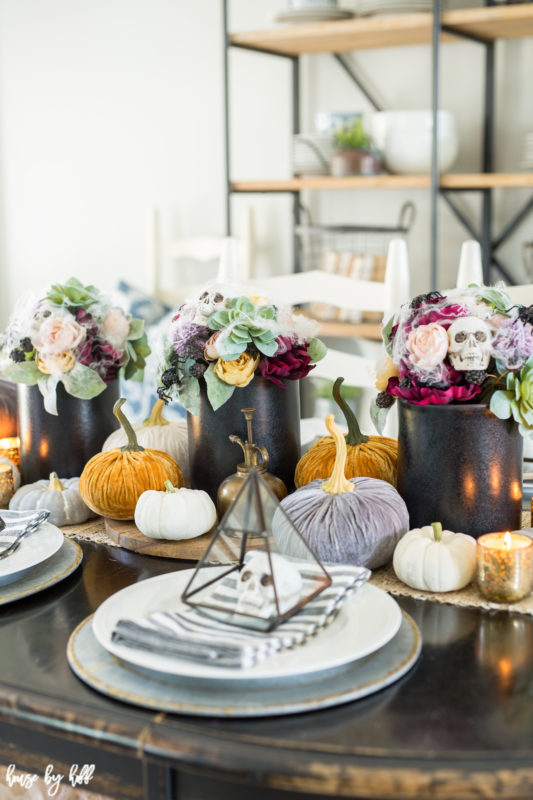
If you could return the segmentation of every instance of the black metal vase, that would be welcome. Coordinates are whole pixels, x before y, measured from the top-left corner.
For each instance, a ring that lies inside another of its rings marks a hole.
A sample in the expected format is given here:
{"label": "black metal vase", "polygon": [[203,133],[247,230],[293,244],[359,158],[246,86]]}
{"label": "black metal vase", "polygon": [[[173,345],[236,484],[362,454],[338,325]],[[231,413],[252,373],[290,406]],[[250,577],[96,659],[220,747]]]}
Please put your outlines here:
{"label": "black metal vase", "polygon": [[434,405],[420,406],[398,401],[399,422],[398,489],[408,508],[411,528],[420,527],[439,520],[445,529],[477,537],[489,531],[517,530],[521,527],[522,471],[522,438],[514,420],[499,420],[485,405]]}
{"label": "black metal vase", "polygon": [[294,473],[300,454],[300,413],[298,381],[285,381],[285,389],[256,375],[248,386],[241,388],[237,387],[230,399],[215,411],[210,406],[204,379],[200,380],[200,407],[198,415],[187,414],[189,451],[189,462],[192,488],[205,490],[216,502],[216,493],[221,482],[235,471],[238,463],[242,462],[242,450],[228,440],[231,434],[238,434],[244,442],[247,438],[246,424],[241,408],[256,408],[253,423],[254,441],[267,449],[269,456],[268,471],[282,479],[290,493],[294,488]]}
{"label": "black metal vase", "polygon": [[48,413],[44,407],[44,401],[38,387],[18,384],[18,404],[21,457],[20,470],[25,484],[49,477],[51,471],[57,472],[60,477],[78,477],[87,461],[100,450],[107,436],[117,428],[117,421],[113,414],[113,406],[119,396],[119,381],[111,382],[101,394],[90,400],[79,399],[67,393],[60,382],[57,387],[57,416]]}

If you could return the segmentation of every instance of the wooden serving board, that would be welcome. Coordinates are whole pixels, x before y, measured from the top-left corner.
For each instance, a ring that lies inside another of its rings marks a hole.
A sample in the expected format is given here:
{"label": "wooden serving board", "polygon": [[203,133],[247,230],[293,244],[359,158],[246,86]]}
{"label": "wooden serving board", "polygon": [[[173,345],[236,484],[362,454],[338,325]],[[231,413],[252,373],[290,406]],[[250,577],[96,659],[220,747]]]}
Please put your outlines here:
{"label": "wooden serving board", "polygon": [[141,533],[133,521],[122,521],[105,518],[105,526],[107,534],[116,544],[126,549],[136,552],[154,556],[176,559],[198,561],[204,554],[216,528],[207,533],[192,539],[176,541],[153,539]]}

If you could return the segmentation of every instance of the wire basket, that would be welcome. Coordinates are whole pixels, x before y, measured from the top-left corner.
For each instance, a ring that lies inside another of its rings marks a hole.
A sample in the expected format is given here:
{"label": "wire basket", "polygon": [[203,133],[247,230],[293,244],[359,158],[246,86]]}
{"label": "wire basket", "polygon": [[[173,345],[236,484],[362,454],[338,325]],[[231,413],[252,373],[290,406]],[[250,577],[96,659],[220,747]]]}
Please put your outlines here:
{"label": "wire basket", "polygon": [[[410,230],[415,218],[415,206],[411,201],[401,206],[398,222],[395,226],[345,225],[314,225],[307,209],[301,208],[307,218],[307,223],[295,227],[299,248],[299,263],[302,271],[315,270],[323,270],[329,273],[360,280],[384,281],[388,246],[391,238],[406,237]],[[309,310],[313,317],[325,321],[372,322],[381,321],[381,312],[364,312],[341,309],[322,303],[314,303],[309,305]]]}

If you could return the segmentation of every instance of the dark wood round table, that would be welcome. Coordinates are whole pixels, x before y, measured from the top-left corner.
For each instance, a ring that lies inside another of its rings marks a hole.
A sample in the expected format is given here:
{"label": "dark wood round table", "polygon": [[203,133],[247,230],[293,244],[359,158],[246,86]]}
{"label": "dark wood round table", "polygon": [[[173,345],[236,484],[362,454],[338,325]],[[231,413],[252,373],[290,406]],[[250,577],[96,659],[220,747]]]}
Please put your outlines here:
{"label": "dark wood round table", "polygon": [[112,593],[133,582],[191,564],[143,556],[102,545],[83,543],[84,567],[57,586],[0,609],[0,762],[43,775],[48,764],[67,775],[72,764],[95,764],[95,770],[88,789],[117,798],[174,798],[178,800],[230,800],[321,796],[362,798],[459,800],[533,798],[533,618],[505,612],[493,613],[401,598],[400,605],[418,622],[424,641],[421,657],[413,669],[396,684],[367,698],[327,710],[282,717],[247,720],[196,718],[150,712],[107,699],[80,682],[69,669],[65,652],[70,632]]}

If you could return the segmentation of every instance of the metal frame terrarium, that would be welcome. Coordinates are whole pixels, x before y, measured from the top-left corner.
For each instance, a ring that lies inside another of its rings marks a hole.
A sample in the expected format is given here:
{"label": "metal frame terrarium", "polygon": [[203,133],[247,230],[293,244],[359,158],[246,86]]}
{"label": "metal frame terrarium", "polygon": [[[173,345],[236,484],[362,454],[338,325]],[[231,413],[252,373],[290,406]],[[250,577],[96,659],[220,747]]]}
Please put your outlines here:
{"label": "metal frame terrarium", "polygon": [[[206,551],[196,568],[181,597],[183,602],[224,623],[266,632],[272,630],[296,613],[331,584],[330,576],[315,554],[308,546],[281,507],[278,499],[256,469],[251,469],[234,501],[228,509]],[[281,553],[276,542],[275,531],[280,518],[285,530],[288,525],[293,535],[299,537],[305,548],[307,559],[295,559]]]}

